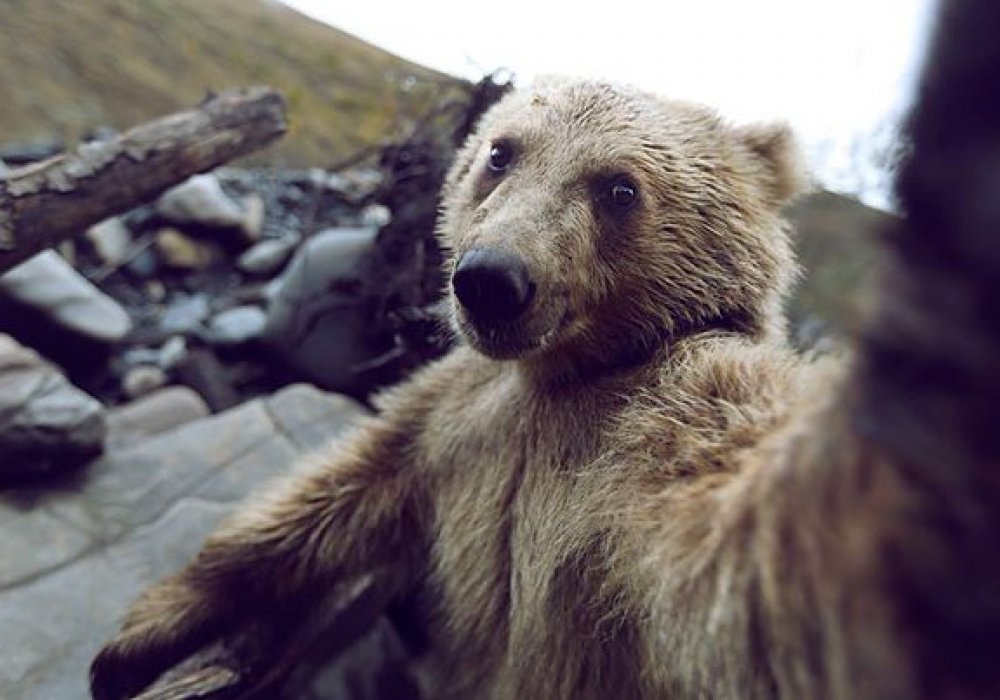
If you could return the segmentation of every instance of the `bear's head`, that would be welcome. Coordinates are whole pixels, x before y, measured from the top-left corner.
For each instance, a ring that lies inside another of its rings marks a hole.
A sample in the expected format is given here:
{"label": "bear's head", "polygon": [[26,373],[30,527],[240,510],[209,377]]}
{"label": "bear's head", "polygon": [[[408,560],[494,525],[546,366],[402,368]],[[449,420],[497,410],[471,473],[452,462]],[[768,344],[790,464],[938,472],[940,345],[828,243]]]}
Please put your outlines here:
{"label": "bear's head", "polygon": [[549,80],[507,96],[486,114],[457,157],[444,187],[438,233],[448,253],[454,326],[473,347],[487,356],[567,369],[602,368],[636,361],[672,340],[702,331],[727,330],[759,337],[782,330],[780,302],[796,271],[780,209],[806,184],[792,136],[785,125],[732,127],[706,108],[603,83]]}

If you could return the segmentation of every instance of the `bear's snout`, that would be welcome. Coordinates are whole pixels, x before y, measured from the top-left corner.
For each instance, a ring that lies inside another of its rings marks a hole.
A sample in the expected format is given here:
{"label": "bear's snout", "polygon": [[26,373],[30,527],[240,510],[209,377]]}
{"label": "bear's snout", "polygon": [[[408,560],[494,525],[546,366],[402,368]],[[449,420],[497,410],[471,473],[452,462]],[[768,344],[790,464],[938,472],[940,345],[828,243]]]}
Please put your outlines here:
{"label": "bear's snout", "polygon": [[461,256],[453,274],[452,285],[456,296],[474,323],[489,325],[514,321],[526,311],[534,294],[535,286],[525,262],[515,254],[498,248],[474,248]]}

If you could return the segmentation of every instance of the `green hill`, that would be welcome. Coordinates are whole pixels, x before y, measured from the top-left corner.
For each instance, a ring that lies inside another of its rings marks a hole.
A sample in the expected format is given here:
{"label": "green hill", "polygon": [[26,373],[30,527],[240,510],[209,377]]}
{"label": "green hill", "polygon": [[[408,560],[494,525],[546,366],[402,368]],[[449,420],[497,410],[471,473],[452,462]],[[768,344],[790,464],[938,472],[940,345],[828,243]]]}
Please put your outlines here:
{"label": "green hill", "polygon": [[207,92],[239,85],[268,84],[282,91],[290,104],[291,131],[282,143],[267,154],[267,161],[282,165],[326,165],[388,135],[422,110],[451,78],[402,59],[343,32],[314,21],[272,0],[0,0],[0,143],[41,141],[59,136],[72,144],[90,127],[109,126],[120,129],[199,102]]}

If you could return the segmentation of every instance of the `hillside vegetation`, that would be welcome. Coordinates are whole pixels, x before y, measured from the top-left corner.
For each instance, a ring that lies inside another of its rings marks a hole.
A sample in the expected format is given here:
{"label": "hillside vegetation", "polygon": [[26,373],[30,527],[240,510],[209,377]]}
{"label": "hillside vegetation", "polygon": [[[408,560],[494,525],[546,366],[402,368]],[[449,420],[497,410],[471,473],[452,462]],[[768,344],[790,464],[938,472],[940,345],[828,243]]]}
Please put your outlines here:
{"label": "hillside vegetation", "polygon": [[420,114],[442,88],[456,80],[406,61],[343,32],[314,21],[272,0],[0,0],[0,143],[43,141],[57,136],[73,144],[85,130],[102,125],[120,129],[199,102],[207,92],[243,85],[266,83],[282,91],[290,104],[291,133],[262,158],[279,165],[327,165],[393,133],[411,117]]}

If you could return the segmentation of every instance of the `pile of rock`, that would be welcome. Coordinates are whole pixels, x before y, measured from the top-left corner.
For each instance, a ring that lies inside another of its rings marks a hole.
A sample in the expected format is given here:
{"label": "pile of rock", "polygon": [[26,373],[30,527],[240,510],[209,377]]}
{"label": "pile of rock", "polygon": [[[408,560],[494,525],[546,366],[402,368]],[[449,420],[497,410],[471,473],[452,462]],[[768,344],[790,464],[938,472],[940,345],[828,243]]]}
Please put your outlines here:
{"label": "pile of rock", "polygon": [[[144,397],[171,384],[188,384],[215,410],[224,409],[298,378],[335,390],[360,389],[355,370],[395,349],[394,334],[378,327],[375,299],[387,296],[375,288],[378,233],[392,219],[388,208],[371,202],[380,180],[371,176],[335,177],[321,171],[283,172],[227,170],[193,177],[153,202],[94,226],[76,241],[43,253],[0,276],[0,307],[10,311],[0,318],[0,328],[40,348],[101,402],[74,388],[56,369],[5,336],[0,346],[0,382],[4,400],[23,403],[2,428],[0,444],[36,475],[54,468],[45,451],[60,439],[41,439],[63,430],[66,460],[79,462],[93,456],[101,441],[102,404],[112,406]],[[76,392],[80,416],[66,408],[59,417],[66,425],[54,426],[49,406]],[[415,286],[423,271],[418,264],[400,278],[398,287]],[[30,439],[20,435],[29,419],[39,422]],[[411,294],[404,295],[411,304],[427,301]]]}
{"label": "pile of rock", "polygon": [[0,483],[17,483],[38,478],[73,467],[101,453],[106,433],[105,413],[101,403],[70,384],[59,370],[6,335],[0,333],[0,443],[3,447],[3,458],[0,462]]}
{"label": "pile of rock", "polygon": [[[502,93],[476,89],[465,112],[449,114],[444,123],[426,123],[414,135],[342,170],[222,169],[190,178],[152,201],[97,224],[75,238],[0,275],[0,332],[11,337],[0,351],[26,356],[13,339],[41,354],[36,370],[67,391],[79,386],[95,416],[177,385],[189,387],[210,411],[218,412],[300,380],[362,399],[448,348],[434,305],[441,292],[440,253],[433,233],[438,191],[464,124]],[[88,426],[86,450],[75,433],[66,440],[67,463],[84,461],[100,443],[96,417]],[[35,463],[24,471],[39,474],[53,468],[46,458],[23,457]],[[0,432],[0,448],[7,456],[11,443]],[[27,405],[9,415],[34,415]],[[68,434],[86,430],[67,425]]]}

